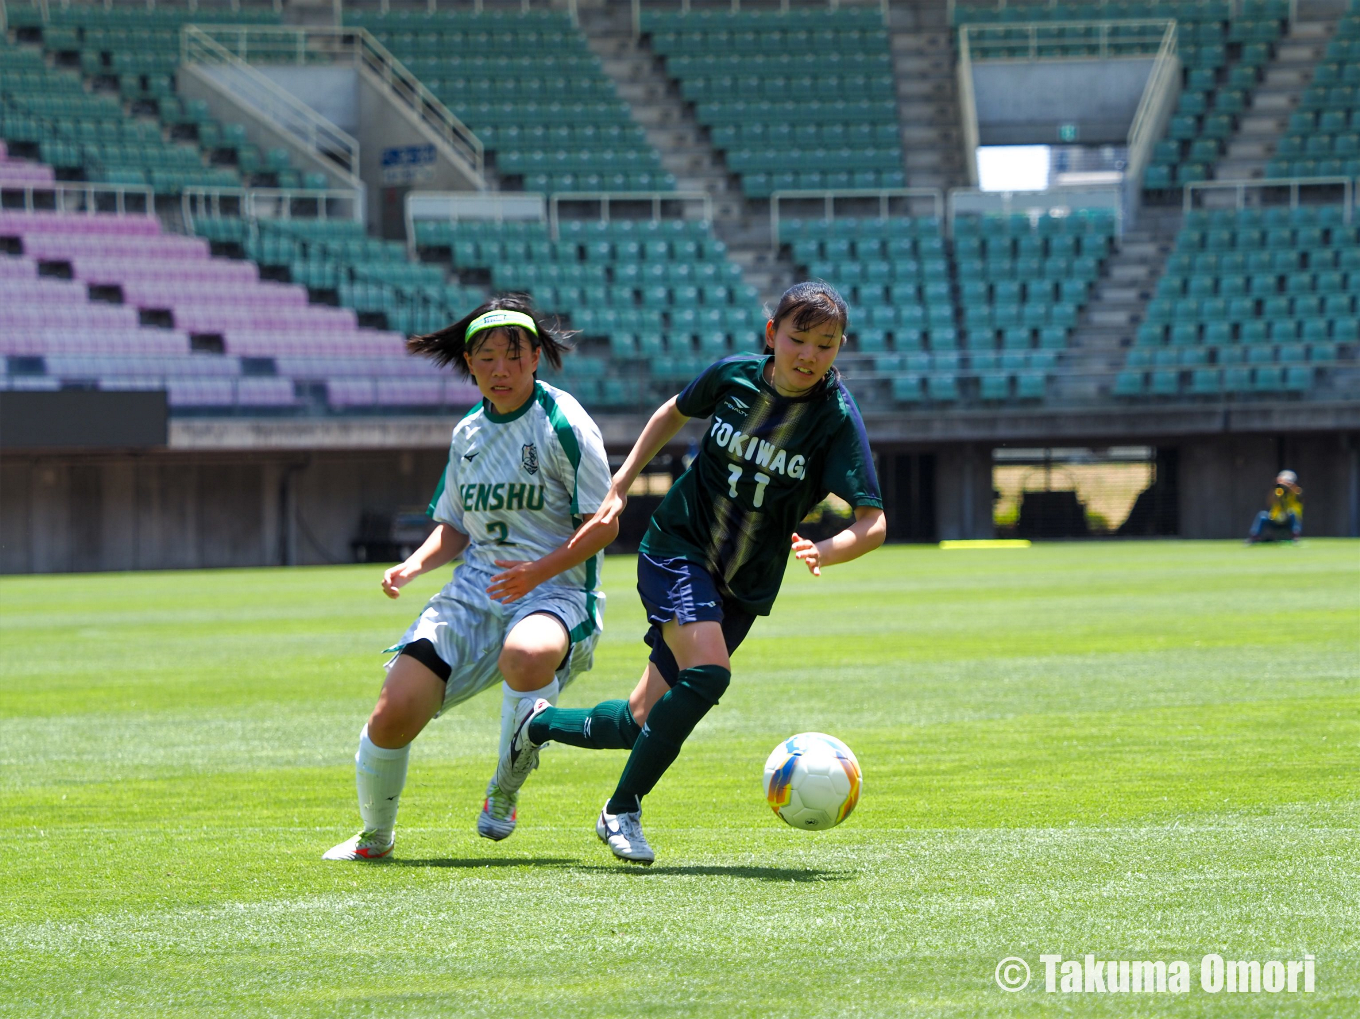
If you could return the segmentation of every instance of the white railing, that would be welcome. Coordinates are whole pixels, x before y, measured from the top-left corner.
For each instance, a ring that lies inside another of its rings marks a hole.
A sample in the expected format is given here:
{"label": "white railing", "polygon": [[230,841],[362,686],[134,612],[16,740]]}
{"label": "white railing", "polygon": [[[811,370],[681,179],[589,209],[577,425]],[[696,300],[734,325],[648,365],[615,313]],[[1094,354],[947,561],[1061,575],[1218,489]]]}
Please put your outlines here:
{"label": "white railing", "polygon": [[967,188],[950,189],[946,200],[948,231],[953,236],[955,219],[960,215],[976,215],[1024,213],[1032,216],[1051,215],[1066,215],[1083,210],[1106,209],[1114,213],[1117,235],[1122,234],[1124,223],[1123,191],[1120,186],[1061,186],[1045,190],[1029,191],[984,191]]}
{"label": "white railing", "polygon": [[561,201],[599,203],[601,221],[609,222],[611,204],[647,202],[651,207],[651,218],[659,221],[662,217],[662,207],[664,202],[698,203],[702,206],[702,220],[709,223],[713,222],[713,198],[706,192],[641,192],[556,192],[549,197],[548,218],[551,239],[557,240],[559,233],[559,208]]}
{"label": "white railing", "polygon": [[530,221],[547,223],[547,197],[542,193],[494,192],[480,193],[458,192],[424,192],[415,190],[407,192],[404,201],[404,217],[408,249],[414,254],[416,246],[415,225],[417,220],[455,223],[466,220],[487,221],[501,223],[508,220],[519,222]]}
{"label": "white railing", "polygon": [[[808,3],[791,4],[789,0],[779,0],[778,11],[782,14],[787,14],[793,9],[821,8],[832,11],[838,10],[844,7],[878,7],[884,26],[888,24],[890,16],[890,0],[870,0],[864,3],[857,3],[852,0],[814,0]],[[642,35],[642,0],[631,0],[634,37]],[[671,0],[670,10],[680,14],[688,14],[691,10],[690,0]],[[729,11],[738,14],[742,9],[741,0],[729,0]],[[757,7],[757,12],[770,12],[769,7]]]}
{"label": "white railing", "polygon": [[[1036,2],[1009,3],[1005,0],[998,0],[988,9],[996,11],[1013,10],[1050,9],[1058,5],[1059,0],[1043,0]],[[1087,5],[1092,9],[1098,11],[1109,5],[1119,2],[1119,0],[1088,0]],[[948,24],[954,25],[957,0],[948,0],[947,5]],[[1241,12],[1241,0],[1229,0],[1230,17],[1236,18]],[[1197,6],[1208,6],[1217,2],[1217,0],[1190,0]],[[1291,0],[1290,7],[1291,21],[1295,18],[1297,0]],[[980,10],[982,5],[970,3],[966,5],[972,10]]]}
{"label": "white railing", "polygon": [[944,196],[942,190],[935,188],[890,188],[886,189],[840,189],[782,190],[773,192],[770,197],[770,229],[772,250],[777,252],[781,244],[780,231],[780,202],[791,200],[821,200],[824,206],[823,219],[830,220],[834,218],[836,199],[877,199],[880,219],[890,216],[890,203],[895,199],[910,201],[916,199],[927,199],[931,201],[934,217],[942,220],[944,213]]}
{"label": "white railing", "polygon": [[455,159],[471,168],[480,181],[484,171],[484,149],[481,140],[458,118],[403,64],[365,28],[329,26],[310,27],[221,25],[197,27],[244,63],[311,65],[321,62],[361,67],[378,77],[407,108],[448,147]]}
{"label": "white railing", "polygon": [[1164,134],[1177,102],[1181,85],[1181,62],[1177,54],[1178,40],[1178,25],[1173,21],[1168,23],[1127,137],[1127,161],[1125,171],[1126,200],[1132,210],[1141,200],[1143,176],[1156,143]]}
{"label": "white railing", "polygon": [[959,51],[956,67],[956,80],[964,147],[966,169],[970,186],[977,186],[980,182],[977,156],[980,140],[975,90],[974,86],[970,44],[968,34],[961,31],[959,35]]}
{"label": "white railing", "polygon": [[[460,4],[453,0],[445,0],[444,10],[457,10],[461,8],[470,8],[473,14],[480,15],[485,11],[484,0],[465,0]],[[566,0],[566,8],[569,18],[574,25],[579,24],[578,0]],[[429,14],[436,14],[441,10],[438,0],[426,0],[421,6]],[[342,0],[335,0],[336,25],[342,24],[342,16],[345,5]],[[530,0],[519,0],[518,9],[525,14],[534,9]],[[391,10],[390,0],[380,0],[378,7],[379,12],[385,15]],[[554,6],[552,0],[540,0],[539,8],[551,10]],[[362,9],[355,5],[351,5],[351,9]]]}
{"label": "white railing", "polygon": [[242,188],[193,186],[184,188],[181,198],[181,211],[186,228],[191,230],[194,219],[234,216],[249,220],[264,219],[344,219],[363,222],[364,200],[361,192],[351,189],[318,189]]}
{"label": "white railing", "polygon": [[221,31],[258,32],[259,28],[239,28],[235,26],[206,26],[185,25],[181,34],[181,62],[226,70],[226,76],[211,75],[207,78],[229,94],[248,104],[286,135],[295,138],[309,151],[327,163],[336,165],[351,177],[358,177],[360,170],[358,141],[248,64],[241,55],[222,45],[216,36]]}
{"label": "white railing", "polygon": [[[50,183],[0,184],[0,192],[23,195],[23,211],[52,211],[65,214],[106,214],[155,216],[154,189],[148,186],[69,182]],[[38,195],[53,195],[53,206],[40,205],[35,200]],[[131,197],[140,198],[139,208],[129,208],[127,199]]]}
{"label": "white railing", "polygon": [[1342,188],[1344,220],[1348,224],[1353,222],[1354,212],[1355,180],[1343,176],[1307,178],[1289,177],[1231,181],[1207,181],[1190,183],[1184,186],[1183,211],[1188,212],[1195,208],[1194,202],[1196,195],[1202,196],[1209,191],[1235,191],[1235,207],[1239,209],[1245,208],[1247,191],[1280,188],[1287,188],[1289,193],[1289,206],[1296,209],[1300,203],[1300,191],[1304,188],[1321,187],[1331,189]]}
{"label": "white railing", "polygon": [[[1174,19],[1130,19],[1115,21],[1092,21],[966,24],[958,28],[960,49],[967,43],[974,62],[1013,60],[1107,59],[1111,57],[1150,56],[1158,53],[1168,27],[1175,25]],[[1022,44],[1009,35],[1021,31],[1026,32],[1026,55],[1019,56],[1008,53],[994,57],[988,49],[1014,50]],[[1058,53],[1041,53],[1040,49],[1066,48],[1086,50],[1096,46],[1096,52]],[[1112,47],[1127,47],[1135,44],[1147,48],[1142,52],[1112,51]],[[1147,34],[1137,36],[1111,33],[1146,28]],[[1096,34],[1071,37],[1061,33],[1075,30]]]}

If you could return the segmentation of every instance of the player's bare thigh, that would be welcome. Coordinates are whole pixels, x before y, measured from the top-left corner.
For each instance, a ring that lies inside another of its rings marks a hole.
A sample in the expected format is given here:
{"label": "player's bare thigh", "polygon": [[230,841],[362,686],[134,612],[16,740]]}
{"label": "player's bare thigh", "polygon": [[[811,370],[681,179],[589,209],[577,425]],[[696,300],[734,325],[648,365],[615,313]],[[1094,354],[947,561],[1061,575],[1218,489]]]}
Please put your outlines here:
{"label": "player's bare thigh", "polygon": [[521,692],[538,690],[550,684],[569,647],[569,635],[563,623],[554,615],[538,612],[527,616],[515,625],[507,635],[497,664],[505,681],[512,690]]}
{"label": "player's bare thigh", "polygon": [[433,671],[409,655],[399,655],[392,664],[368,723],[368,737],[375,745],[387,749],[398,749],[407,745],[417,736],[441,708],[445,695],[445,684]]}

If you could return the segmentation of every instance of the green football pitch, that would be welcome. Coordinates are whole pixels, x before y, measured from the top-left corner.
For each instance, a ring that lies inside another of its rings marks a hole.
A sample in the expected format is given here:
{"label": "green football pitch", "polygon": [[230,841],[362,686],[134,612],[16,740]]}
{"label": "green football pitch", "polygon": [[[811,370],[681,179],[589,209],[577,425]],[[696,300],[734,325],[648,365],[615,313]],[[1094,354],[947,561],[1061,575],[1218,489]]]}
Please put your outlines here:
{"label": "green football pitch", "polygon": [[[477,838],[473,824],[495,751],[499,696],[489,692],[438,720],[416,741],[391,864],[323,864],[320,853],[357,831],[352,753],[380,683],[382,654],[444,577],[423,577],[395,604],[379,594],[377,567],[6,578],[0,581],[0,802],[5,820],[0,892],[0,1016],[935,1017],[1360,1017],[1360,542],[1313,540],[1295,548],[1183,542],[1054,545],[995,551],[892,547],[813,579],[793,564],[777,607],[736,655],[734,684],[646,804],[644,819],[659,861],[649,870],[616,863],[594,837],[593,822],[624,761],[622,753],[552,747],[524,790],[517,833],[499,845]],[[760,790],[763,760],[781,738],[810,729],[846,739],[864,766],[864,797],[847,823],[827,833],[793,831],[772,815]],[[644,661],[631,558],[607,561],[607,631],[593,672],[563,693],[566,706],[627,695]],[[1084,961],[1186,961],[1190,989],[1181,993],[1046,990],[1043,954]],[[1214,993],[1200,985],[1204,957],[1259,963],[1265,981],[1309,955],[1315,990]],[[998,962],[1024,959],[1033,979],[1016,993],[998,987]]]}

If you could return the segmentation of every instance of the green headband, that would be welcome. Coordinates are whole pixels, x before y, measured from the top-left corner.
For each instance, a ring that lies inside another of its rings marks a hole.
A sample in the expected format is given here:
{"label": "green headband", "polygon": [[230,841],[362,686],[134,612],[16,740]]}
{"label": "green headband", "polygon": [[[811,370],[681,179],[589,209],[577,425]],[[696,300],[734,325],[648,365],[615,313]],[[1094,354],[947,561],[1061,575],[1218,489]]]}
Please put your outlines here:
{"label": "green headband", "polygon": [[491,329],[508,326],[519,326],[526,329],[535,336],[538,336],[538,329],[532,317],[522,312],[505,310],[496,310],[485,313],[474,320],[468,327],[465,334],[465,342],[469,341],[475,333]]}

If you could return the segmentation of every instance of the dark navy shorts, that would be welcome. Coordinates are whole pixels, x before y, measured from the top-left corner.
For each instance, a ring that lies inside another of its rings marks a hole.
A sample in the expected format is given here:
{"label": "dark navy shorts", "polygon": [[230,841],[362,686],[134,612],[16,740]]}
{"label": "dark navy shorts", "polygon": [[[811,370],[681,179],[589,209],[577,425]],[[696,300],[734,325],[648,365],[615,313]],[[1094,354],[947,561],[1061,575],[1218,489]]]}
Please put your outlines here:
{"label": "dark navy shorts", "polygon": [[736,605],[721,594],[714,578],[704,566],[681,558],[655,558],[644,553],[638,556],[638,589],[651,626],[643,640],[652,648],[650,660],[669,685],[675,685],[680,669],[662,635],[661,625],[674,619],[681,625],[699,621],[715,621],[721,624],[725,644],[729,655],[741,644],[756,618],[754,614]]}

